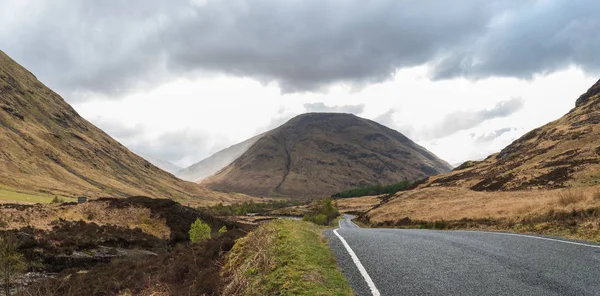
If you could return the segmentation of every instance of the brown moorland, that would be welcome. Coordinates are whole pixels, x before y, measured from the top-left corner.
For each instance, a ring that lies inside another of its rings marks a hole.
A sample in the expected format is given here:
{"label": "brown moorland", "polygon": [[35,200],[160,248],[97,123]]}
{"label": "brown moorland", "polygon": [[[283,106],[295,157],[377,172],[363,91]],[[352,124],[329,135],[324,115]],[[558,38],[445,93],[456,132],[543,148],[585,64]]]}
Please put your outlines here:
{"label": "brown moorland", "polygon": [[[153,199],[145,197],[103,198],[83,204],[70,203],[47,205],[31,205],[9,204],[0,205],[0,236],[16,238],[19,243],[19,250],[29,262],[38,262],[34,265],[37,272],[18,278],[22,286],[18,295],[164,295],[215,295],[219,295],[221,280],[219,274],[224,254],[232,248],[234,241],[251,229],[246,225],[228,222],[190,208],[168,199]],[[190,244],[188,232],[190,225],[198,218],[210,225],[213,238],[203,243]],[[222,228],[228,231],[218,232]]]}

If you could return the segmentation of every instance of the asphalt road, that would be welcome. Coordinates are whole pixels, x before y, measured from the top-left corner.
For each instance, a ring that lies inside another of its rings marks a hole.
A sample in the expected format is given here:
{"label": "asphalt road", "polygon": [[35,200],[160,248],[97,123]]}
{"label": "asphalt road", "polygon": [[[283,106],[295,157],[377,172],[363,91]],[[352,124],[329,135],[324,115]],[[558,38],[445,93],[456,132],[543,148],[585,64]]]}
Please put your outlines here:
{"label": "asphalt road", "polygon": [[[331,248],[336,254],[339,265],[357,295],[410,295],[600,295],[600,245],[591,243],[565,240],[557,238],[537,236],[524,236],[505,233],[462,231],[409,230],[397,229],[361,229],[347,218],[340,221],[340,229],[327,231]],[[360,263],[356,264],[341,239],[345,241]],[[371,289],[368,284],[369,279],[375,289]],[[361,275],[359,264],[364,268]]]}

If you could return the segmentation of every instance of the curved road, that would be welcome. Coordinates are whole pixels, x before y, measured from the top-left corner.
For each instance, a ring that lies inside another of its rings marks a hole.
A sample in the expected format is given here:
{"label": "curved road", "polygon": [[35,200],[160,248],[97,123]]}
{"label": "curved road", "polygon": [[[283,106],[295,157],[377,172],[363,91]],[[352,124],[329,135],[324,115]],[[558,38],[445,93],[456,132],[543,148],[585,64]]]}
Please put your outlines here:
{"label": "curved road", "polygon": [[600,245],[546,237],[487,232],[386,229],[361,229],[350,220],[354,217],[347,215],[340,223],[340,229],[327,231],[331,248],[336,254],[339,265],[357,295],[600,295]]}

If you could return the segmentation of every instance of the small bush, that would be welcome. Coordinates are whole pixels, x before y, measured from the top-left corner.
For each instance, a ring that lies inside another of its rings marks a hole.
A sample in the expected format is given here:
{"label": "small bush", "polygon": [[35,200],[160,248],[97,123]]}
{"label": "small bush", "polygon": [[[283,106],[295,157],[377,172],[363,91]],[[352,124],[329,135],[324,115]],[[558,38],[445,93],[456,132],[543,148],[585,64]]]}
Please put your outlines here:
{"label": "small bush", "polygon": [[326,198],[326,199],[319,201],[312,213],[307,214],[303,217],[303,221],[307,221],[312,222],[319,225],[327,225],[334,219],[339,215],[339,211],[334,207],[332,198]]}
{"label": "small bush", "polygon": [[55,196],[51,201],[52,204],[63,203],[65,202],[64,199],[61,198],[57,196]]}
{"label": "small bush", "polygon": [[85,208],[82,212],[85,216],[86,219],[90,221],[91,220],[93,220],[96,216],[95,210],[94,209],[87,207],[89,208]]}
{"label": "small bush", "polygon": [[197,219],[191,226],[189,232],[190,240],[194,243],[202,242],[211,238],[211,229],[209,225],[204,222],[200,219]]}
{"label": "small bush", "polygon": [[14,237],[0,237],[0,278],[4,288],[4,295],[11,295],[11,288],[15,279],[26,270],[27,266],[22,254],[18,252],[19,244],[18,240]]}
{"label": "small bush", "polygon": [[323,214],[308,214],[304,216],[302,220],[312,222],[318,225],[326,225],[327,223],[327,216]]}
{"label": "small bush", "polygon": [[577,203],[582,201],[586,199],[584,194],[580,191],[572,190],[567,190],[565,191],[559,192],[558,195],[557,201],[559,205],[566,206],[568,205]]}
{"label": "small bush", "polygon": [[227,232],[227,230],[226,226],[222,226],[218,231],[219,236],[221,236]]}

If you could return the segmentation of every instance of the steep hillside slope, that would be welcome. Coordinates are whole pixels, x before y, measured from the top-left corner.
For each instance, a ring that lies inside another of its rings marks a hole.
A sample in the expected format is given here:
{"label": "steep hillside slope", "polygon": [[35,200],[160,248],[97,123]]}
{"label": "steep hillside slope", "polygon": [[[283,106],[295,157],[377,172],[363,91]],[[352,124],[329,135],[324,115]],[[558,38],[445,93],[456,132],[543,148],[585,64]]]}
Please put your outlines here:
{"label": "steep hillside slope", "polygon": [[157,167],[163,170],[172,174],[176,174],[178,171],[182,169],[182,168],[166,160],[151,156],[143,154],[135,153],[137,154]]}
{"label": "steep hillside slope", "polygon": [[247,140],[220,151],[205,159],[184,169],[179,170],[176,174],[179,178],[189,181],[198,182],[214,174],[225,167],[230,164],[250,148],[256,141],[262,137],[262,135],[258,135]]}
{"label": "steep hillside slope", "polygon": [[256,195],[285,195],[293,197],[316,197],[323,196],[351,188],[376,184],[389,184],[405,180],[416,180],[427,176],[449,171],[451,166],[398,132],[371,121],[347,114],[311,113],[295,117],[282,126],[267,133],[234,162],[202,183],[214,190],[238,192]]}
{"label": "steep hillside slope", "polygon": [[78,115],[75,110],[58,95],[38,81],[36,77],[0,51],[0,187],[31,192],[42,192],[60,195],[73,196],[84,194],[91,196],[116,196],[145,195],[153,197],[166,197],[191,200],[212,200],[210,191],[200,187],[196,184],[183,181],[159,169],[142,158],[134,154],[102,131]]}
{"label": "steep hillside slope", "polygon": [[529,189],[541,188],[545,189],[572,186],[583,186],[600,184],[600,80],[577,100],[576,107],[560,119],[547,124],[528,133],[508,146],[499,153],[490,156],[482,161],[471,161],[460,166],[450,173],[429,178],[421,187],[438,186],[460,186],[470,188],[477,191],[487,191]]}

